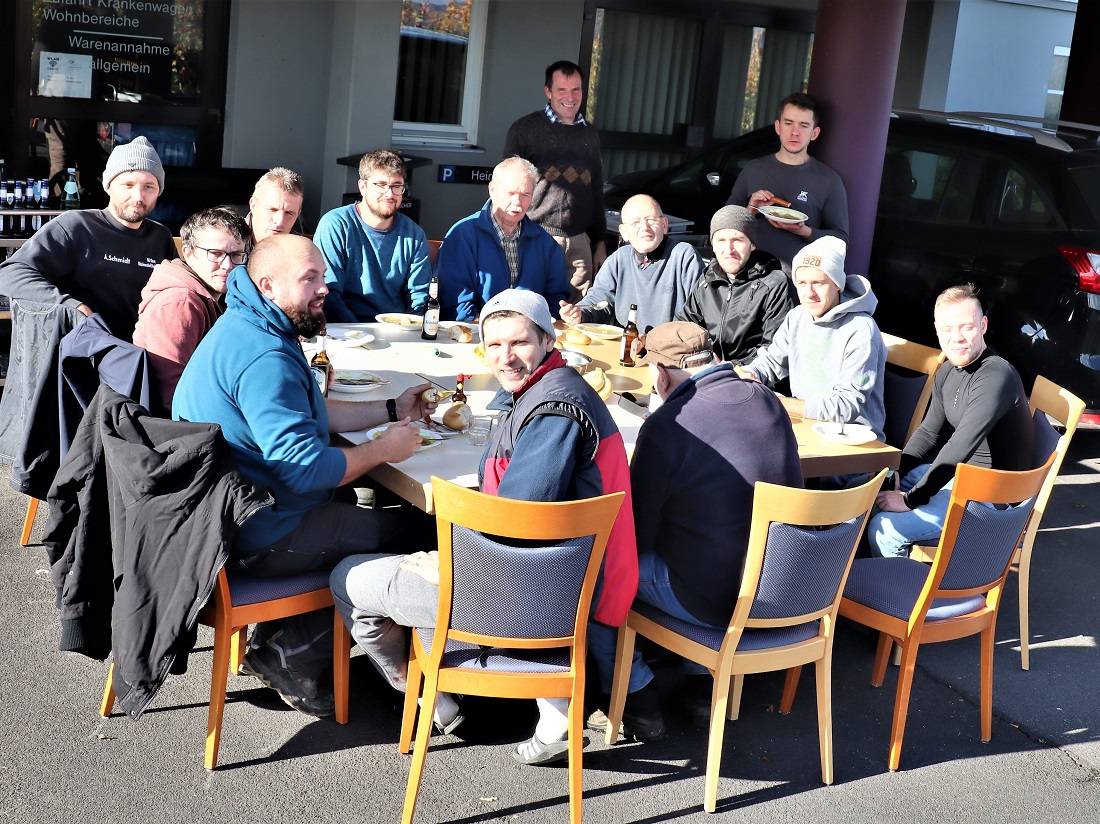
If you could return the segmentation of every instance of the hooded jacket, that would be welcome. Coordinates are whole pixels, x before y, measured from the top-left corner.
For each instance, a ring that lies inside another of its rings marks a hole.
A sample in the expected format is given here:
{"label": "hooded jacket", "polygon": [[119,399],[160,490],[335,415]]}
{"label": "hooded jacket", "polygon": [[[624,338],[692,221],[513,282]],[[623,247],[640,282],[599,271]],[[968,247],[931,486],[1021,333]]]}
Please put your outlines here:
{"label": "hooded jacket", "polygon": [[170,414],[174,391],[184,367],[201,340],[224,310],[217,298],[181,259],[157,263],[141,293],[137,324],[134,330],[133,342],[147,351],[156,396],[163,412]]}
{"label": "hooded jacket", "polygon": [[879,329],[871,316],[878,303],[866,278],[849,274],[837,305],[816,320],[800,305],[791,310],[768,347],[760,352],[745,368],[770,387],[789,375],[792,396],[805,401],[805,416],[811,419],[868,425],[882,441],[885,418],[883,391],[886,350]]}
{"label": "hooded jacket", "polygon": [[61,649],[103,660],[112,649],[115,657],[114,687],[121,708],[136,719],[150,703],[179,654],[186,654],[193,638],[191,632],[225,562],[238,526],[272,500],[237,472],[217,426],[174,422],[150,416],[142,407],[103,385],[89,406],[49,494],[50,517],[43,536],[61,619]]}

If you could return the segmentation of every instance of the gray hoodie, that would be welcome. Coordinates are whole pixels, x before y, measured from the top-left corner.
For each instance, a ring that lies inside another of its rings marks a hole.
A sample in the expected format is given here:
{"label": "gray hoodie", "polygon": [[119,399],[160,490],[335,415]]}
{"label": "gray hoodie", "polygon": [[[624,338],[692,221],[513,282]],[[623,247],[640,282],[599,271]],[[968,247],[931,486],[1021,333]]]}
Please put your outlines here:
{"label": "gray hoodie", "polygon": [[869,425],[882,440],[885,415],[883,400],[883,379],[886,357],[886,349],[877,326],[871,316],[878,303],[866,278],[849,274],[839,304],[816,320],[800,305],[789,312],[769,346],[743,367],[771,387],[789,375],[792,396],[804,400],[806,418]]}

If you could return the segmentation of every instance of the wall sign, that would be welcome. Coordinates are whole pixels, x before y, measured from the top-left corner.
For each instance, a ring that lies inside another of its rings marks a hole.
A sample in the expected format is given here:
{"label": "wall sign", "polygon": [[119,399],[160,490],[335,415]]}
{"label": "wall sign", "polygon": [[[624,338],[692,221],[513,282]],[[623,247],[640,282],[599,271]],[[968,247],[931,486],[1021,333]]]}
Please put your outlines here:
{"label": "wall sign", "polygon": [[491,180],[494,167],[478,166],[452,165],[440,164],[438,167],[437,182],[442,183],[488,184]]}

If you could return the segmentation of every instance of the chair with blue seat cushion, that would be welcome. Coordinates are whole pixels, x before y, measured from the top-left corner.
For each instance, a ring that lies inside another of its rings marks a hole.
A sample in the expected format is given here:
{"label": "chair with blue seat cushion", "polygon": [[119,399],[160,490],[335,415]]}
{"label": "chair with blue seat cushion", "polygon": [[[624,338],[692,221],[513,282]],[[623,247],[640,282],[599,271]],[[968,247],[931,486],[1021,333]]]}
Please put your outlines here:
{"label": "chair with blue seat cushion", "polygon": [[402,820],[406,824],[412,821],[425,762],[438,692],[514,698],[568,698],[570,822],[581,822],[581,759],[587,623],[595,584],[612,527],[625,493],[560,503],[539,503],[501,498],[472,491],[435,477],[431,479],[437,520],[440,582],[436,628],[413,631],[399,750],[409,752],[422,684],[423,692]]}
{"label": "chair with blue seat cushion", "polygon": [[[229,576],[223,568],[218,574],[213,595],[198,617],[200,622],[214,628],[214,641],[208,721],[204,765],[208,770],[216,767],[229,672],[237,675],[244,653],[245,633],[249,625],[307,613],[333,605],[328,571],[316,571],[294,576],[272,578]],[[112,663],[101,703],[100,714],[105,717],[110,715],[115,699],[113,685],[114,669]],[[343,640],[338,633],[334,645],[334,662],[339,660]],[[337,712],[346,714],[346,691],[341,705],[337,695]]]}
{"label": "chair with blue seat cushion", "polygon": [[920,425],[928,408],[934,384],[934,375],[945,358],[944,352],[886,333],[880,333],[887,350],[887,363],[883,381],[883,395],[885,410],[884,442],[901,449]]}
{"label": "chair with blue seat cushion", "polygon": [[789,711],[802,664],[815,663],[816,671],[820,757],[823,782],[833,783],[831,711],[831,656],[837,608],[858,542],[886,470],[866,484],[850,490],[818,491],[789,488],[760,482],[755,485],[751,526],[740,590],[728,627],[703,627],[668,615],[654,606],[636,600],[619,633],[608,724],[608,743],[614,743],[623,713],[632,657],[637,634],[709,669],[714,677],[703,809],[715,812],[725,718],[736,720],[744,674],[788,669],[782,708]]}
{"label": "chair with blue seat cushion", "polygon": [[1016,548],[1053,460],[1053,454],[1036,470],[1007,472],[960,464],[957,468],[943,531],[931,566],[910,558],[877,558],[856,560],[848,579],[839,614],[880,632],[871,681],[874,686],[882,686],[892,644],[902,647],[888,763],[890,770],[898,769],[916,657],[920,645],[981,634],[981,732],[983,742],[991,737],[993,651],[995,626],[1003,585]]}

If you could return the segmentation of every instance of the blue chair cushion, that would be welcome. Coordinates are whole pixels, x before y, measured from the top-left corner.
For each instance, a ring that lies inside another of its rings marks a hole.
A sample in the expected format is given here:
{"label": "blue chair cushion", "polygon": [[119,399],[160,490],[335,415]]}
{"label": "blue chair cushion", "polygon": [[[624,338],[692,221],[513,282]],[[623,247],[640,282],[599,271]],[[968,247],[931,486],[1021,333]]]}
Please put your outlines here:
{"label": "blue chair cushion", "polygon": [[227,575],[233,606],[247,605],[299,595],[321,589],[328,589],[330,572],[325,569],[287,577],[250,577],[239,575]]}
{"label": "blue chair cushion", "polygon": [[[873,558],[869,559],[858,559],[854,562],[844,590],[844,597],[867,607],[903,620],[909,619],[930,572],[931,567],[913,559],[903,558]],[[986,602],[982,595],[959,598],[936,598],[927,614],[927,621],[941,620],[967,614],[983,607]]]}
{"label": "blue chair cushion", "polygon": [[[633,611],[669,630],[715,651],[719,651],[727,629],[699,625],[674,617],[647,603],[636,600],[632,607]],[[819,634],[818,620],[803,624],[771,629],[745,629],[737,647],[737,651],[749,651],[776,648],[795,643],[815,637]]]}

